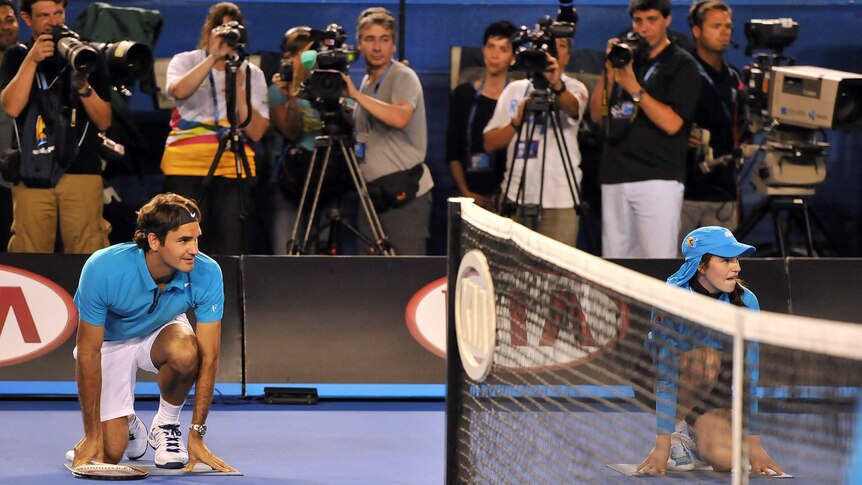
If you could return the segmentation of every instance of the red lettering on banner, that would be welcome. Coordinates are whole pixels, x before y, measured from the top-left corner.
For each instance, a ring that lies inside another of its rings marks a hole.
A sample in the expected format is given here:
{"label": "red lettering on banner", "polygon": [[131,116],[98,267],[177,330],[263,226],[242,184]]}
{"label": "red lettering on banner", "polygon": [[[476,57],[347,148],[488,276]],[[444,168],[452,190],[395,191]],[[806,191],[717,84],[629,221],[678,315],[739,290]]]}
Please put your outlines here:
{"label": "red lettering on banner", "polygon": [[0,287],[0,334],[2,334],[3,329],[11,311],[14,311],[24,342],[29,343],[41,343],[41,339],[21,287]]}
{"label": "red lettering on banner", "polygon": [[510,344],[516,346],[524,346],[528,345],[528,339],[527,324],[526,320],[527,316],[525,307],[519,303],[511,299],[510,304]]}

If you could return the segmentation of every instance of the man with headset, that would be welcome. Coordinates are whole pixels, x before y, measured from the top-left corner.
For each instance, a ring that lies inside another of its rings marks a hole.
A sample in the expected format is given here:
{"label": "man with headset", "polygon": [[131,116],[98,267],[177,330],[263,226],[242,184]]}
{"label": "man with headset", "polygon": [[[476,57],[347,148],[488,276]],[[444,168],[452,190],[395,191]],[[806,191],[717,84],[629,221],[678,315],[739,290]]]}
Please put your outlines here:
{"label": "man with headset", "polygon": [[731,41],[732,30],[732,9],[721,0],[702,0],[692,5],[687,18],[696,44],[692,53],[698,63],[701,85],[701,93],[694,118],[696,128],[692,130],[687,162],[685,192],[681,219],[680,238],[697,228],[703,226],[718,225],[733,230],[737,224],[737,167],[732,153],[744,135],[744,126],[747,120],[745,106],[742,100],[744,87],[739,72],[723,60],[723,55]]}

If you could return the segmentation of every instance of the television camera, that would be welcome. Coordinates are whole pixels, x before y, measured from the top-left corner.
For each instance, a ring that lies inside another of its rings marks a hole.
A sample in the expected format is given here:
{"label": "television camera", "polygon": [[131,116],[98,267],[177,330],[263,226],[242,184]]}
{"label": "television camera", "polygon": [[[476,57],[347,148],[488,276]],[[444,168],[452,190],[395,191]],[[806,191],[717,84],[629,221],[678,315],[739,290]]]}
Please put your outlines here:
{"label": "television camera", "polygon": [[578,15],[573,6],[572,0],[561,0],[556,19],[552,21],[550,16],[544,16],[539,19],[535,28],[531,30],[524,25],[510,38],[516,55],[512,70],[525,72],[537,89],[547,89],[547,80],[541,75],[548,66],[547,53],[554,58],[558,57],[556,46],[556,38],[574,38]]}

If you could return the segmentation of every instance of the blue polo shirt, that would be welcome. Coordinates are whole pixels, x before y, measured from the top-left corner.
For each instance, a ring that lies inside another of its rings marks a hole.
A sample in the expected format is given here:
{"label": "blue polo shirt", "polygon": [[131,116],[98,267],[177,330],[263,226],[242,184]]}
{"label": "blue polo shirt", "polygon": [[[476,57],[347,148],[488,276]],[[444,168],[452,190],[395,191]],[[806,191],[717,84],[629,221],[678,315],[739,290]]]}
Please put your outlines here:
{"label": "blue polo shirt", "polygon": [[156,330],[190,308],[194,308],[198,324],[220,321],[223,315],[224,297],[222,273],[218,264],[211,258],[201,253],[196,254],[194,268],[190,273],[176,271],[171,282],[160,292],[146,265],[144,251],[134,243],[122,243],[95,252],[84,265],[74,299],[81,319],[90,324],[105,327],[105,340],[122,340],[146,335]]}

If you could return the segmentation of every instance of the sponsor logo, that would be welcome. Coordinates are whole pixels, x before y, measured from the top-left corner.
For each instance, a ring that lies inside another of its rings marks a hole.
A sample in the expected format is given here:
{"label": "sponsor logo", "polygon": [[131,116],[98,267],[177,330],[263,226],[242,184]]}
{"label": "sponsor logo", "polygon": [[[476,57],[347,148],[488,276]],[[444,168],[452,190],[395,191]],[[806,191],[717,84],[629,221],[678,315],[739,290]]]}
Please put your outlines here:
{"label": "sponsor logo", "polygon": [[[36,148],[41,147],[47,144],[47,136],[45,130],[46,126],[43,119],[41,115],[38,115],[36,122],[35,129],[35,133],[36,138],[35,142]],[[34,150],[34,154],[36,154],[36,150]]]}
{"label": "sponsor logo", "polygon": [[78,318],[77,310],[70,295],[62,288],[54,282],[34,273],[16,268],[0,265],[0,366],[14,365],[33,360],[54,350],[70,338],[76,329]]}
{"label": "sponsor logo", "polygon": [[[508,281],[521,280],[519,292],[524,291],[527,295],[517,299],[497,294],[496,315],[500,339],[495,345],[508,347],[514,351],[499,354],[493,364],[511,370],[536,370],[578,365],[598,357],[610,350],[627,335],[629,324],[629,309],[627,304],[614,297],[607,291],[572,279],[540,272],[532,273],[527,272],[517,275],[500,276]],[[442,277],[421,288],[411,299],[405,315],[409,331],[417,342],[429,351],[442,358],[446,358],[447,278]]]}
{"label": "sponsor logo", "polygon": [[31,151],[33,155],[46,154],[52,154],[55,148],[52,144],[52,146],[37,148],[36,148],[32,150]]}
{"label": "sponsor logo", "polygon": [[490,372],[493,361],[496,336],[496,314],[493,282],[487,260],[480,250],[471,250],[463,256],[457,275],[455,296],[455,329],[459,353],[465,372],[473,381],[482,382]]}

